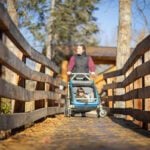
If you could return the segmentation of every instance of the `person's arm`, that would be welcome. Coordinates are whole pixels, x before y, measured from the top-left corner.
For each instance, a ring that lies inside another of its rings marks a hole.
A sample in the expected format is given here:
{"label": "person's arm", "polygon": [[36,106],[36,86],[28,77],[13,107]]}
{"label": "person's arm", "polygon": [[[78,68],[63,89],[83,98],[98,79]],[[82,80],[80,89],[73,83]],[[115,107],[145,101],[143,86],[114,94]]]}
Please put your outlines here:
{"label": "person's arm", "polygon": [[75,56],[72,56],[69,61],[68,67],[68,71],[67,74],[70,75],[73,68],[75,64]]}
{"label": "person's arm", "polygon": [[88,62],[89,70],[92,74],[95,74],[95,68],[96,68],[94,63],[92,59],[93,58],[89,56]]}

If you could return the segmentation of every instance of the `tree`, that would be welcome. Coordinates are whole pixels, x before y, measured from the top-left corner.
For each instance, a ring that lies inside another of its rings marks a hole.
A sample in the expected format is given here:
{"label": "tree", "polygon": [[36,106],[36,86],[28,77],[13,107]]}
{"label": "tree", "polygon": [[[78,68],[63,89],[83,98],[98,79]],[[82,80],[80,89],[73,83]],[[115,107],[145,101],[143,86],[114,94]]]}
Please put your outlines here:
{"label": "tree", "polygon": [[47,2],[47,0],[28,0],[26,1],[22,0],[18,0],[17,3],[16,8],[17,6],[17,11],[19,18],[19,27],[20,29],[24,28],[30,31],[31,34],[33,35],[34,39],[40,42],[43,44],[46,37],[46,28],[48,15],[50,14],[50,8]]}
{"label": "tree", "polygon": [[58,44],[65,43],[70,44],[73,42],[81,42],[87,44],[97,43],[93,36],[95,34],[94,33],[98,32],[98,28],[96,24],[95,25],[96,18],[92,15],[94,10],[97,9],[95,5],[96,4],[100,1],[98,0],[89,0],[85,1],[79,0],[75,1],[71,0],[65,0],[65,1],[56,6],[54,14],[55,18],[53,25],[53,31],[55,32],[54,34],[56,35]]}
{"label": "tree", "polygon": [[[120,0],[119,3],[119,28],[118,35],[117,52],[117,61],[116,63],[117,69],[121,69],[124,65],[128,58],[129,58],[130,54],[131,51],[130,51],[131,29],[131,0]],[[123,102],[117,102],[116,105],[116,107],[125,107],[125,103]],[[124,89],[118,89],[117,92],[118,95],[124,94]],[[116,79],[118,80],[116,81],[121,82],[123,79],[123,77],[120,77]]]}
{"label": "tree", "polygon": [[[20,17],[19,22],[20,27],[24,27],[28,29],[32,34],[37,41],[42,45],[43,49],[44,49],[48,46],[45,46],[51,43],[52,44],[66,44],[74,42],[83,42],[86,44],[97,44],[96,40],[93,35],[98,31],[98,29],[95,23],[96,17],[95,19],[92,15],[93,11],[96,9],[95,5],[100,1],[98,0],[88,0],[83,2],[82,0],[76,0],[78,1],[70,0],[45,0],[39,1],[41,0],[34,1],[36,0],[28,1],[18,0],[18,10],[17,10]],[[51,41],[49,41],[50,37],[48,36],[51,36]],[[50,1],[51,3],[51,9],[50,6]],[[55,7],[54,5],[55,2]]]}

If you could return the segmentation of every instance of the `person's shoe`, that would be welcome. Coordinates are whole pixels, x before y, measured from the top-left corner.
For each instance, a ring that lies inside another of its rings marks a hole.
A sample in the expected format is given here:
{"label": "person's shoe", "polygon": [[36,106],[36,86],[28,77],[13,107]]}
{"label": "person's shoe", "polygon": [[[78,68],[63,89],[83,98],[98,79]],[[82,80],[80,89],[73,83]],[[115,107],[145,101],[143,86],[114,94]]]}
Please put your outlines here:
{"label": "person's shoe", "polygon": [[82,118],[83,117],[86,117],[86,114],[85,113],[81,113]]}

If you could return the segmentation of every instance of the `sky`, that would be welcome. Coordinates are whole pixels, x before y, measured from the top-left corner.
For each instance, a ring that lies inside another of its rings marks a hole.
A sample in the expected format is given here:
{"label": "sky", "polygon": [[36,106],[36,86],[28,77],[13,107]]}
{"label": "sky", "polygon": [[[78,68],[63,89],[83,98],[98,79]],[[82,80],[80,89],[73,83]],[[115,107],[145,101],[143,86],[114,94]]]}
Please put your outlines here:
{"label": "sky", "polygon": [[[117,32],[118,18],[118,3],[117,1],[113,2],[112,2],[108,0],[106,1],[107,0],[102,0],[98,6],[98,10],[94,12],[94,16],[98,19],[97,20],[96,22],[99,28],[100,32],[98,33],[97,34],[98,39],[101,46],[115,46],[116,44],[117,33],[115,32]],[[115,36],[115,41],[114,39]]]}
{"label": "sky", "polygon": [[[94,16],[98,19],[97,20],[96,22],[99,28],[100,32],[96,35],[99,42],[100,46],[116,46],[117,44],[118,23],[119,21],[119,0],[100,0],[102,1],[98,4],[98,8],[100,8],[94,12]],[[132,39],[131,43],[131,47],[135,47],[136,43],[137,44],[134,39],[141,31],[141,30],[145,29],[150,31],[150,0],[145,0],[145,7],[144,4],[144,0],[133,0],[132,9],[131,14],[132,12],[132,35],[131,39]],[[137,9],[136,2],[143,10],[148,22],[148,25],[146,26],[142,15]]]}
{"label": "sky", "polygon": [[[101,0],[99,4],[97,5],[98,9],[98,10],[95,11],[93,15],[97,18],[96,24],[98,25],[100,32],[96,34],[96,39],[98,39],[99,45],[102,46],[112,46],[116,47],[117,45],[117,35],[118,31],[119,13],[119,0]],[[141,30],[145,29],[150,31],[150,0],[145,0],[146,4],[144,8],[144,0],[133,0],[132,9],[132,24],[131,22],[132,28],[132,34],[131,47],[135,48],[134,47],[136,46],[137,42],[135,42],[135,38],[139,33],[140,35]],[[32,41],[34,41],[30,33],[27,34],[27,31],[25,30],[20,31],[23,33],[28,41],[34,48],[40,52],[41,52],[41,47],[37,45],[39,44]],[[146,26],[142,15],[137,10],[136,2],[138,2],[139,6],[145,11],[143,11],[146,17],[148,22],[148,26]],[[28,61],[29,65],[30,64],[34,63],[32,61]],[[34,65],[30,65],[28,66],[32,66]]]}
{"label": "sky", "polygon": [[[97,8],[98,6],[98,10],[95,11],[93,15],[97,18],[96,24],[98,25],[100,32],[99,31],[96,35],[96,39],[98,39],[99,45],[102,46],[116,46],[117,44],[118,23],[119,21],[119,0],[100,0],[99,4],[96,5]],[[150,0],[137,0],[133,0],[132,7],[132,24],[131,22],[132,28],[131,47],[135,47],[137,43],[136,41],[135,43],[135,37],[144,29],[149,30],[149,34],[150,32]],[[38,43],[32,42],[34,41],[30,33],[27,34],[27,31],[25,30],[20,31],[25,35],[26,39],[28,39],[29,43],[35,47],[38,51],[41,51],[41,46],[38,46]],[[136,2],[143,11],[145,16],[148,22],[148,25],[146,26],[142,15],[137,9]],[[144,6],[144,1],[145,1],[145,5]],[[35,46],[36,44],[36,48]]]}
{"label": "sky", "polygon": [[[117,45],[117,35],[118,31],[119,13],[119,0],[100,0],[100,4],[96,5],[98,8],[99,9],[95,11],[93,15],[97,18],[96,24],[98,25],[100,32],[99,31],[96,35],[96,39],[98,40],[100,46],[105,46],[116,47]],[[143,29],[144,29],[148,30],[147,34],[150,34],[150,0],[137,0],[133,0],[132,7],[132,24],[131,22],[132,28],[131,47],[134,48],[137,44],[136,38],[140,33]],[[37,41],[36,43],[35,41],[30,33],[26,30],[21,30],[21,31],[30,44],[32,46],[37,50],[40,52],[42,51],[42,48]],[[148,22],[148,25],[145,25],[144,17],[142,15],[137,9],[136,3],[138,3],[139,7],[143,10],[144,14],[145,15]],[[29,65],[31,63],[32,65],[32,61],[29,61]],[[144,1],[145,1],[145,5],[144,6]]]}

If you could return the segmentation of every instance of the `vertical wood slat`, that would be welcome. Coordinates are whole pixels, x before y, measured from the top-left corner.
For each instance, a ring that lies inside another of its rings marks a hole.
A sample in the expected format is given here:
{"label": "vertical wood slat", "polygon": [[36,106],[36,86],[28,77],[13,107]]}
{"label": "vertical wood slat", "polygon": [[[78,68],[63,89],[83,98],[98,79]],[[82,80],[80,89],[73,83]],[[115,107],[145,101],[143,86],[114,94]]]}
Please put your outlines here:
{"label": "vertical wood slat", "polygon": [[[0,62],[0,78],[2,74],[2,64]],[[2,41],[3,34],[1,30],[0,31],[0,41]],[[0,115],[1,113],[1,104],[2,106],[1,100],[1,96],[0,99]]]}
{"label": "vertical wood slat", "polygon": [[[15,113],[18,112],[25,112],[25,108],[26,102],[15,101],[14,111]],[[24,88],[26,88],[26,83],[25,79],[20,76],[19,77],[18,86],[20,86]],[[22,59],[22,60],[26,65],[26,58],[23,54]]]}
{"label": "vertical wood slat", "polygon": [[[148,130],[148,123],[143,122],[142,124],[142,128],[143,128],[147,130]],[[142,98],[142,110],[145,110],[145,98]],[[145,77],[142,77],[142,88],[145,87]],[[145,63],[145,58],[143,54],[142,59],[142,63]]]}
{"label": "vertical wood slat", "polygon": [[[145,76],[144,76],[143,80],[145,87],[150,86],[150,74]],[[146,98],[144,101],[145,105],[144,108],[146,111],[150,111],[150,98]],[[150,48],[149,51],[146,52],[143,57],[144,57],[144,62],[148,63],[146,62],[150,61]],[[148,124],[145,123],[146,124],[142,126],[145,127],[143,128],[150,129],[150,123],[146,123]]]}

